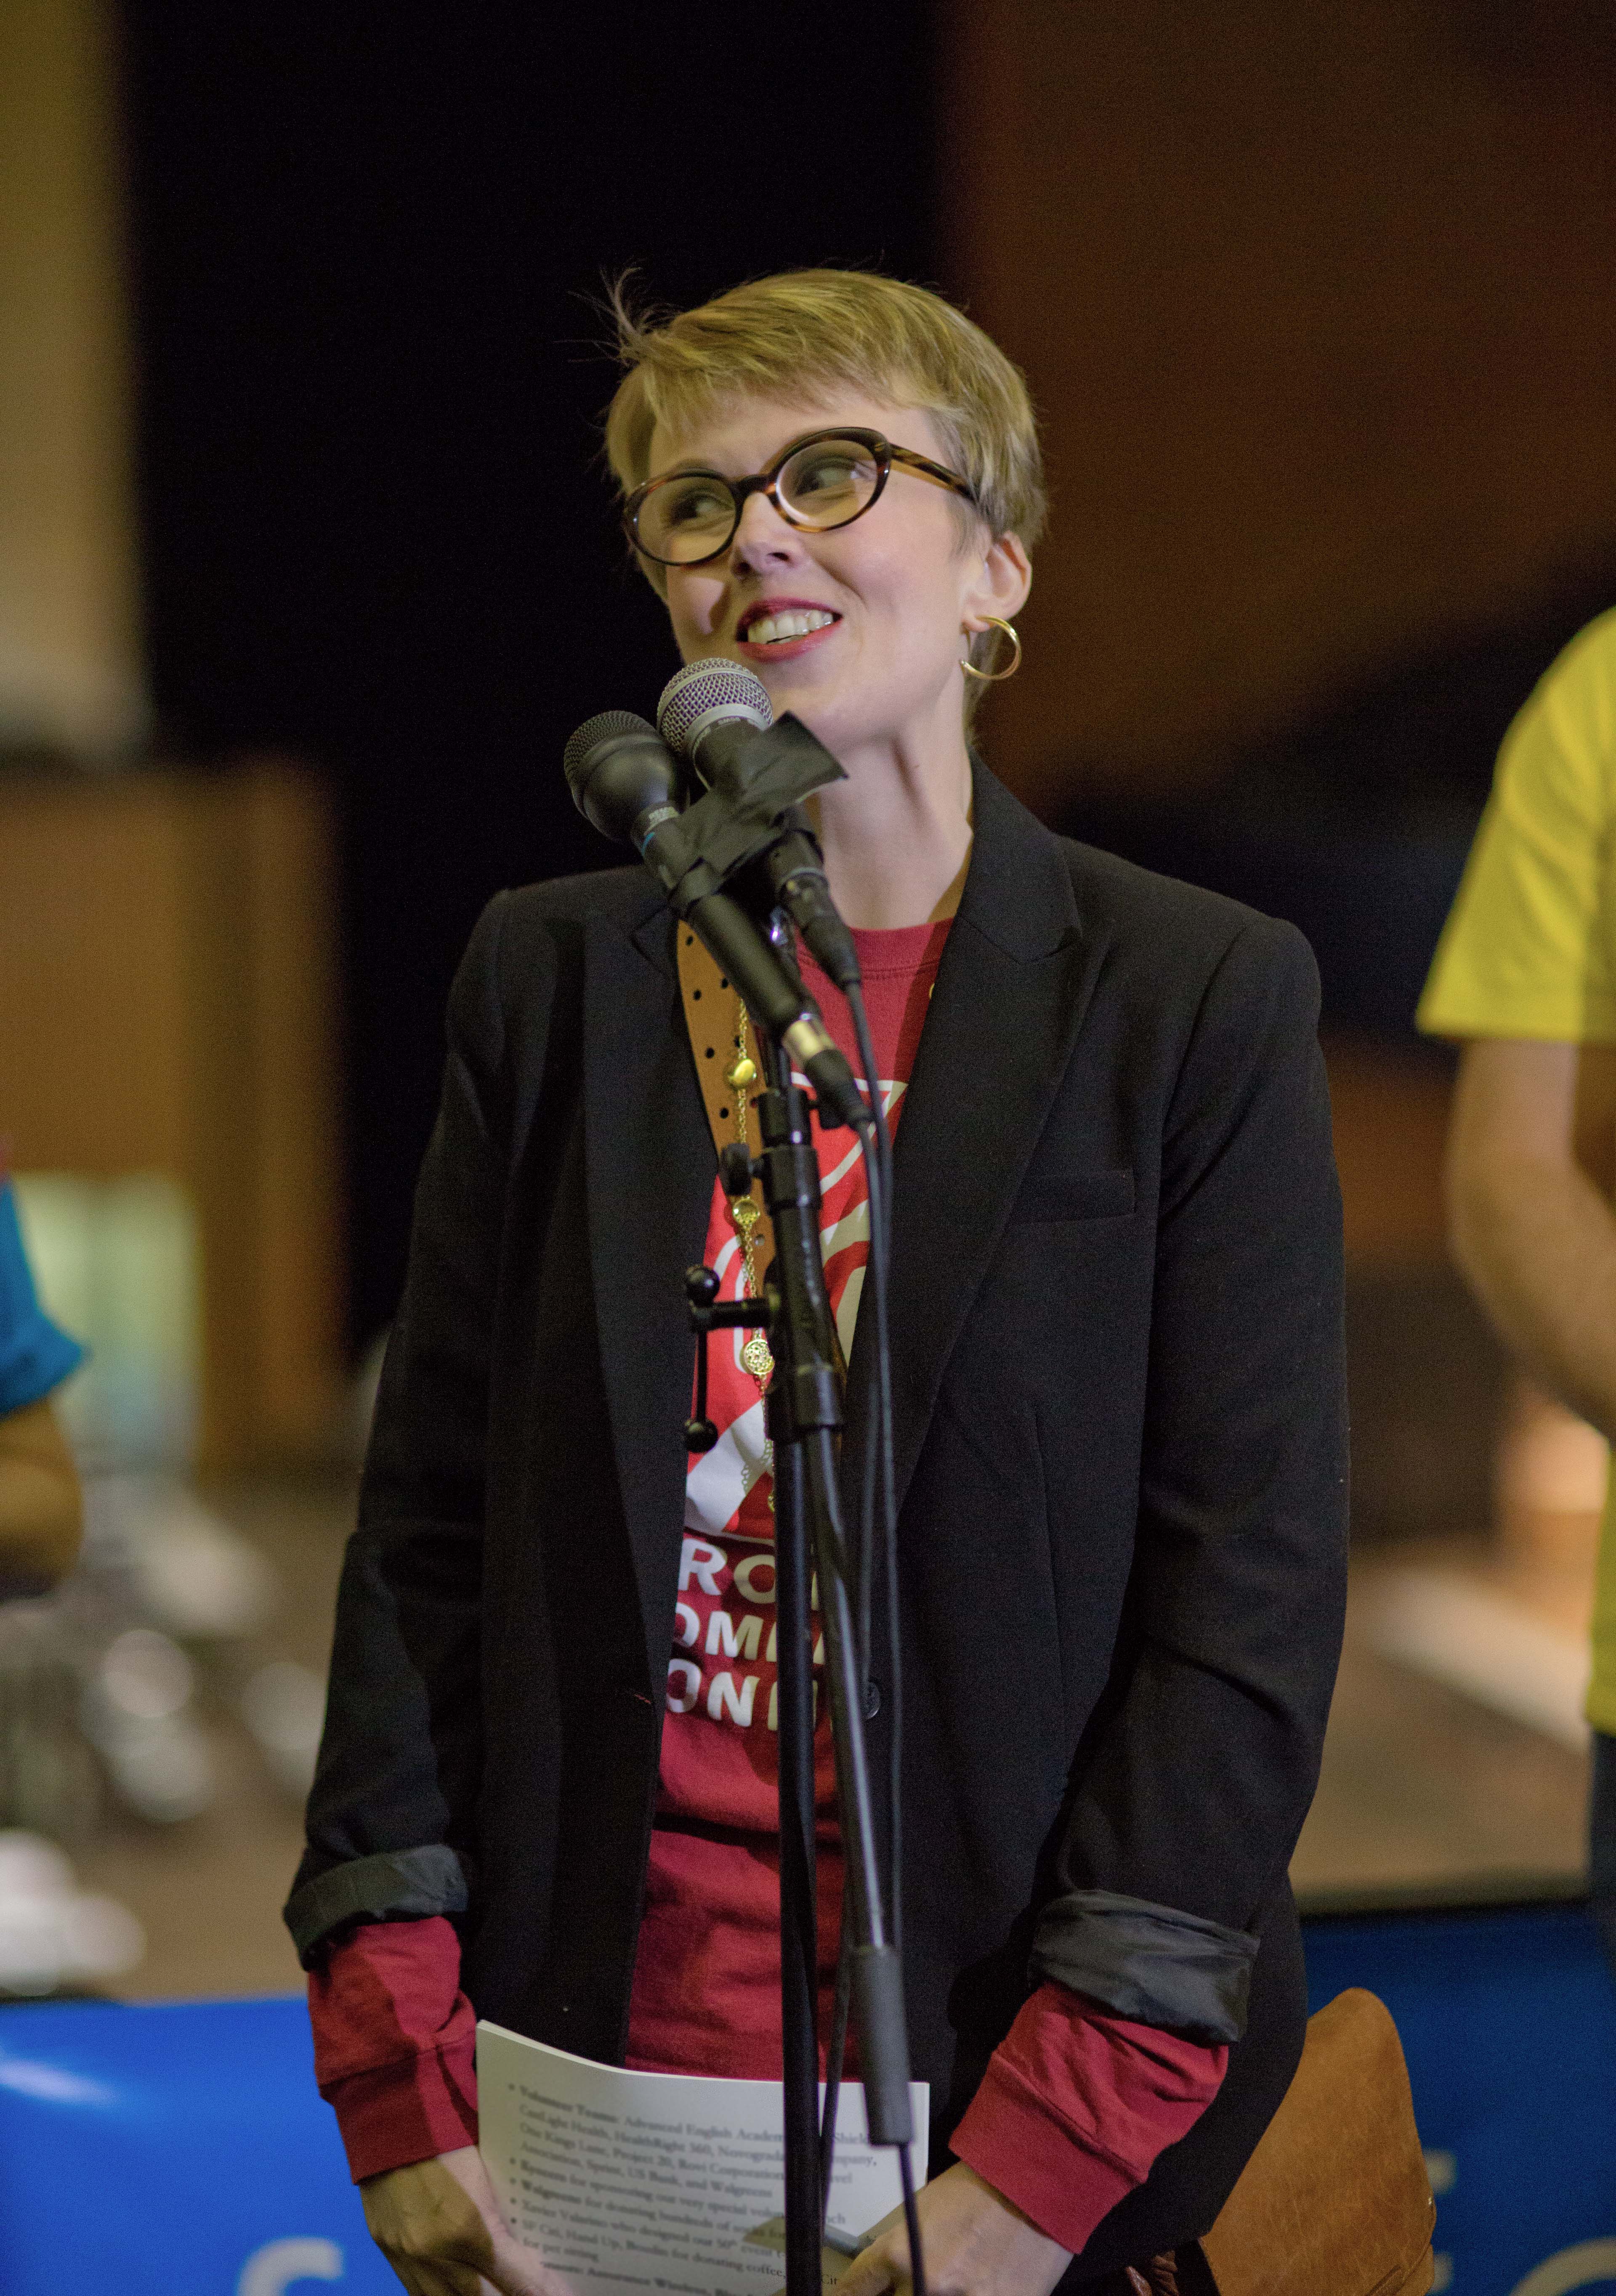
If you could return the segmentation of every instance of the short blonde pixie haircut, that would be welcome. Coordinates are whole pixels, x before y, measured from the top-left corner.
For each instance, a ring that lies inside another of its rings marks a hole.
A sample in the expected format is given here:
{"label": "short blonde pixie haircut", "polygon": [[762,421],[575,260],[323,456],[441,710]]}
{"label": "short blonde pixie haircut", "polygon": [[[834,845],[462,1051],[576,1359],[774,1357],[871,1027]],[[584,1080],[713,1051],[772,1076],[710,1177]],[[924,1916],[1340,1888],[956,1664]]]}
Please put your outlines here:
{"label": "short blonde pixie haircut", "polygon": [[[609,463],[625,497],[649,475],[650,447],[656,427],[682,430],[740,397],[828,403],[841,385],[925,411],[937,429],[944,459],[968,480],[992,536],[1013,534],[1029,552],[1043,529],[1047,508],[1035,418],[1023,375],[986,334],[953,305],[928,290],[869,272],[816,268],[780,274],[741,285],[693,310],[665,318],[635,316],[620,282],[611,298],[625,375],[606,414],[605,442]],[[968,533],[976,531],[975,512],[960,502]],[[647,565],[653,581],[664,570]]]}

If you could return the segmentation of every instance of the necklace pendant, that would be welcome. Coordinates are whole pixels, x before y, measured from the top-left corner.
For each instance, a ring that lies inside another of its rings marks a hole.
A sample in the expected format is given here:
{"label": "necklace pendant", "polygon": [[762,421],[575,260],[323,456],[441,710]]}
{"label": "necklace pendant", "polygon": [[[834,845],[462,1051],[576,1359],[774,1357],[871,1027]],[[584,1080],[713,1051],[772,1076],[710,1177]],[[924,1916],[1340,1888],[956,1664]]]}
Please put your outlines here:
{"label": "necklace pendant", "polygon": [[739,1356],[742,1366],[751,1376],[764,1382],[773,1374],[774,1359],[767,1340],[759,1333],[745,1341]]}
{"label": "necklace pendant", "polygon": [[743,1052],[740,1052],[726,1071],[726,1081],[733,1090],[743,1090],[757,1080],[758,1070],[751,1057]]}
{"label": "necklace pendant", "polygon": [[749,1238],[751,1231],[759,1217],[759,1210],[753,1199],[749,1195],[734,1197],[730,1201],[729,1215],[732,1224],[741,1234],[743,1239]]}

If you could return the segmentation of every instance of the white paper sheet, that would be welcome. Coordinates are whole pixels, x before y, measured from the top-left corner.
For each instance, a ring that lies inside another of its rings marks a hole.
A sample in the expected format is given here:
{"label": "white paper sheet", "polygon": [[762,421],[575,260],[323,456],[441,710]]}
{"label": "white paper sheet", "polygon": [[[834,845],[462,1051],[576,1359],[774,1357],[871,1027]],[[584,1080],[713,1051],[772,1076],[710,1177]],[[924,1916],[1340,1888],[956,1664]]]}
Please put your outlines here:
{"label": "white paper sheet", "polygon": [[[780,2252],[746,2241],[783,2209],[783,2103],[779,2083],[641,2073],[596,2064],[484,2021],[478,2026],[477,2062],[481,2153],[512,2229],[568,2279],[578,2296],[769,2296],[783,2279]],[[896,2153],[868,2144],[862,2086],[849,2083],[841,2094],[829,2223],[839,2232],[859,2234],[898,2206],[901,2192]],[[925,2179],[929,2090],[913,2084],[915,2185]]]}

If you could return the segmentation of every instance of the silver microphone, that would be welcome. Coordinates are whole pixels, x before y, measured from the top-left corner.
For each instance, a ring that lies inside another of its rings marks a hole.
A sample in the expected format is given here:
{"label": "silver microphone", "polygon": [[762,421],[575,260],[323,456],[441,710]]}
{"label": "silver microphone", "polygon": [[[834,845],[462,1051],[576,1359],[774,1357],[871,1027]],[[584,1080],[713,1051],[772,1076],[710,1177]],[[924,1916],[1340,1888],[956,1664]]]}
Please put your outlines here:
{"label": "silver microphone", "polygon": [[[767,752],[765,738],[775,723],[772,704],[763,682],[748,668],[722,657],[695,660],[677,672],[665,687],[658,705],[658,729],[669,749],[684,756],[701,782],[737,798],[744,795],[748,780]],[[856,946],[832,898],[820,848],[799,807],[785,807],[779,816],[780,834],[763,858],[775,902],[785,910],[827,975],[844,992],[861,981]],[[789,715],[781,726],[806,734]]]}
{"label": "silver microphone", "polygon": [[720,780],[752,737],[774,725],[773,707],[763,682],[748,668],[724,658],[710,658],[688,663],[669,681],[658,703],[657,727],[669,747],[687,758],[699,779],[710,787]]}

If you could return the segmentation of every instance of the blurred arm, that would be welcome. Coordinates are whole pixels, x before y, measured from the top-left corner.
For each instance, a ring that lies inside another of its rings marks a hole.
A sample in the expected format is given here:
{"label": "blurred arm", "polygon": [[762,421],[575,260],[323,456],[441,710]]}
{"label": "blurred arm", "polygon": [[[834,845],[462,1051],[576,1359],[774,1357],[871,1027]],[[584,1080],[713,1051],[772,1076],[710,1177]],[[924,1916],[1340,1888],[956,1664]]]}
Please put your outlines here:
{"label": "blurred arm", "polygon": [[1450,1242],[1456,1260],[1503,1336],[1538,1379],[1609,1438],[1616,1437],[1616,1226],[1607,1192],[1616,1166],[1616,1047],[1542,1041],[1482,1038],[1466,1045],[1448,1144],[1447,1189]]}
{"label": "blurred arm", "polygon": [[0,1579],[58,1579],[70,1570],[78,1554],[82,1525],[81,1496],[75,1465],[48,1398],[0,1417]]}

